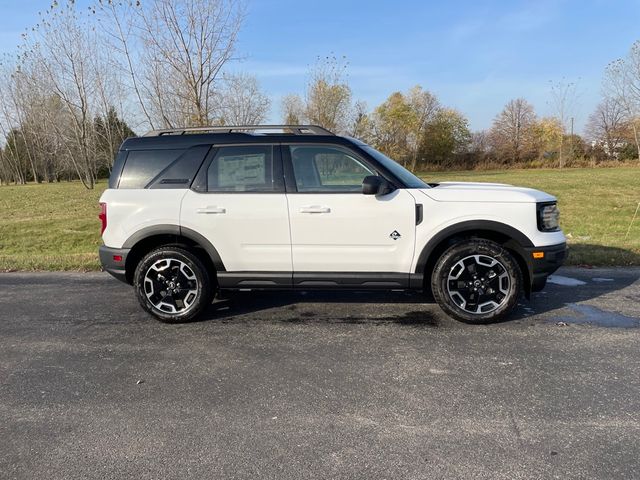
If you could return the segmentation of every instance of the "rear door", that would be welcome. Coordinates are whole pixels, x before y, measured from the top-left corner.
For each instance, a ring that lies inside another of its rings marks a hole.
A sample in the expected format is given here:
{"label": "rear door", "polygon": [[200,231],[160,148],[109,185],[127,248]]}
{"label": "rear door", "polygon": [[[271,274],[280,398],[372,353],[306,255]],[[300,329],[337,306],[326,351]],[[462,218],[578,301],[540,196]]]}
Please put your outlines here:
{"label": "rear door", "polygon": [[183,198],[181,210],[181,226],[192,229],[204,236],[217,249],[227,272],[217,272],[221,286],[272,286],[276,284],[291,285],[292,265],[287,201],[284,191],[284,183],[280,147],[272,145],[242,145],[214,147],[202,167],[192,188]]}
{"label": "rear door", "polygon": [[370,278],[374,279],[378,273],[390,273],[401,274],[397,278],[408,278],[415,246],[415,200],[407,190],[397,189],[388,194],[379,196],[362,194],[362,182],[365,176],[377,174],[376,169],[356,152],[343,146],[323,144],[295,144],[283,147],[284,158],[295,179],[295,191],[287,191],[287,198],[290,216],[294,282],[299,285],[321,283],[321,279],[330,277],[327,272],[339,272],[353,274],[362,273],[362,284],[371,285]]}

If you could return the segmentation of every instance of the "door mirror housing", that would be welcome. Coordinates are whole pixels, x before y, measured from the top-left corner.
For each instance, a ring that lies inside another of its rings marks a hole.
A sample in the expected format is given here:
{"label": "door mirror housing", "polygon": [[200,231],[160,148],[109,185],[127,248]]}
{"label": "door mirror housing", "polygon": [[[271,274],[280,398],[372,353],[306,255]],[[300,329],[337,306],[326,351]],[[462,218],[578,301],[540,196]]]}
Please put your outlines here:
{"label": "door mirror housing", "polygon": [[372,175],[365,177],[362,183],[362,193],[365,195],[383,195],[391,192],[393,189],[391,185],[388,181],[383,178],[379,176]]}

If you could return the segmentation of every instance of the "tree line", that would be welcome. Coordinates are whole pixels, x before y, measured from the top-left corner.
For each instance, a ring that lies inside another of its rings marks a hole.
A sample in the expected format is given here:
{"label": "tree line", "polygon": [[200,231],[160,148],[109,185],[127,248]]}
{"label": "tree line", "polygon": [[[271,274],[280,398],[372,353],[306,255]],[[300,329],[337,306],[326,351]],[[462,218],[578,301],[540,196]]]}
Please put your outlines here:
{"label": "tree line", "polygon": [[270,108],[270,99],[261,91],[255,76],[227,71],[225,67],[237,58],[235,50],[239,31],[245,16],[244,4],[237,0],[96,0],[89,8],[81,9],[73,0],[55,1],[40,15],[38,23],[25,32],[15,55],[3,57],[0,67],[0,136],[5,138],[0,153],[0,183],[15,183],[54,181],[75,178],[81,180],[87,188],[93,188],[97,179],[109,174],[116,150],[124,138],[150,129],[221,124],[251,124],[264,122]]}
{"label": "tree line", "polygon": [[565,80],[550,83],[549,103],[554,113],[548,116],[538,117],[533,106],[524,98],[510,99],[495,117],[490,128],[483,131],[471,131],[466,117],[459,111],[442,104],[435,94],[418,85],[405,92],[394,92],[381,104],[369,111],[363,102],[353,100],[347,76],[348,65],[345,58],[331,56],[320,59],[312,71],[304,95],[289,94],[281,101],[284,123],[313,123],[365,141],[413,171],[456,168],[557,167],[589,165],[639,160],[640,153],[640,41],[633,45],[627,57],[611,63],[606,69],[601,101],[589,117],[583,137],[573,130],[573,117],[577,100],[577,83]]}
{"label": "tree line", "polygon": [[[80,9],[74,0],[54,1],[39,17],[38,23],[25,32],[15,54],[3,57],[0,66],[0,183],[47,182],[78,179],[91,189],[98,178],[107,176],[122,139],[150,129],[189,126],[261,124],[268,118],[272,102],[251,73],[233,73],[230,67],[240,59],[235,48],[247,10],[242,0],[97,0],[88,8]],[[584,137],[573,132],[570,123],[576,100],[576,83],[563,81],[550,85],[550,103],[554,108],[554,115],[540,118],[525,98],[509,100],[487,131],[472,132],[464,114],[441,103],[435,94],[418,85],[405,92],[392,92],[384,102],[370,110],[364,102],[356,100],[348,81],[348,61],[332,55],[318,59],[310,70],[303,94],[289,93],[281,101],[282,122],[289,124],[311,123],[364,140],[412,170],[520,166],[567,166],[589,163],[625,161],[640,158],[640,42],[635,43],[625,58],[612,62],[606,69],[601,102],[589,118]]]}

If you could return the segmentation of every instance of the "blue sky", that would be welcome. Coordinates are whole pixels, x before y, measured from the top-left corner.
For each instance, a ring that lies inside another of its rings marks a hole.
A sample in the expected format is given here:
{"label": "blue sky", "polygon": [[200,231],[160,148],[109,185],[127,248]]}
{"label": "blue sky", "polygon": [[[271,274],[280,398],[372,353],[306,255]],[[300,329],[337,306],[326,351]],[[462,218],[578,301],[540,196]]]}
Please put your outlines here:
{"label": "blue sky", "polygon": [[[445,105],[457,108],[467,116],[473,129],[487,129],[497,113],[509,99],[521,96],[527,98],[541,115],[550,114],[549,82],[564,79],[578,82],[578,104],[575,114],[579,130],[598,101],[603,70],[609,62],[624,55],[635,40],[639,39],[640,0],[472,1],[339,1],[305,2],[290,0],[248,0],[248,13],[237,50],[245,59],[233,68],[255,74],[263,87],[274,99],[272,120],[279,120],[279,97],[290,92],[303,93],[309,67],[317,57],[331,54],[348,57],[349,79],[355,98],[365,100],[371,109],[393,92],[419,84],[436,94]],[[37,11],[48,6],[48,1],[0,0],[0,51],[11,51],[24,28],[37,20]]]}

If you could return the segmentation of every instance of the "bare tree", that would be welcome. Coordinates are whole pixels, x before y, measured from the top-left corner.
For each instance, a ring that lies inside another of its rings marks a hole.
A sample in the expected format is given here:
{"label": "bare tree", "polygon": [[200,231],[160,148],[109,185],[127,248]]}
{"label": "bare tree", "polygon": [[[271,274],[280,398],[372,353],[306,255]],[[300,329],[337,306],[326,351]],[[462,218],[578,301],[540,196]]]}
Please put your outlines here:
{"label": "bare tree", "polygon": [[497,116],[494,121],[490,133],[491,142],[497,154],[505,161],[519,162],[527,155],[531,140],[532,129],[536,120],[536,116],[533,108],[524,98],[519,98],[514,100],[509,101],[504,108]]}
{"label": "bare tree", "polygon": [[471,155],[471,158],[477,166],[491,159],[492,146],[490,139],[490,135],[485,129],[480,131],[472,132],[469,147],[469,151]]}
{"label": "bare tree", "polygon": [[168,127],[179,125],[189,125],[202,126],[210,124],[215,115],[216,107],[216,87],[223,68],[233,57],[237,38],[244,16],[243,4],[237,0],[157,0],[151,4],[137,9],[140,25],[139,36],[144,47],[142,60],[144,67],[143,77],[150,90],[147,94],[147,100],[156,122]]}
{"label": "bare tree", "polygon": [[[98,146],[97,152],[100,157],[101,167],[106,167],[110,172],[119,146],[123,139],[133,134],[127,123],[123,119],[127,116],[133,117],[138,125],[137,116],[130,113],[129,94],[126,82],[122,81],[122,69],[114,68],[122,58],[118,59],[122,52],[114,51],[108,48],[100,48],[91,56],[92,68],[96,71],[94,89],[94,101],[92,106],[96,139]],[[96,40],[100,41],[102,45],[109,45],[102,36],[96,36]],[[143,106],[142,111],[144,116],[146,111]],[[126,61],[126,52],[123,57]],[[134,93],[138,87],[134,87]]]}
{"label": "bare tree", "polygon": [[616,60],[607,66],[604,84],[605,90],[619,105],[624,113],[627,122],[633,133],[633,137],[636,147],[639,161],[640,159],[640,41],[636,41],[632,46],[628,54],[625,58]]}
{"label": "bare tree", "polygon": [[54,6],[42,16],[38,26],[24,47],[21,67],[34,90],[51,91],[59,99],[71,121],[71,126],[52,118],[48,119],[47,128],[56,132],[59,137],[68,140],[64,143],[68,155],[79,178],[87,188],[93,188],[97,175],[97,165],[94,147],[93,114],[95,110],[95,90],[103,69],[94,62],[98,45],[94,30],[88,22],[88,18],[77,11],[74,0],[69,0],[65,5]]}
{"label": "bare tree", "polygon": [[238,34],[244,19],[244,0],[156,0],[152,2],[141,2],[137,0],[97,0],[96,10],[102,26],[101,34],[114,52],[113,62],[121,76],[121,81],[138,108],[136,113],[141,122],[152,128],[180,126],[201,126],[210,124],[218,119],[220,107],[218,103],[222,86],[222,73],[226,65],[233,60]]}
{"label": "bare tree", "polygon": [[25,76],[17,64],[13,61],[8,61],[3,66],[3,77],[0,105],[3,114],[2,129],[8,144],[6,150],[7,162],[11,161],[20,171],[19,177],[21,182],[31,179],[39,183],[44,177],[38,151],[40,140],[34,134],[34,129],[38,127],[37,117],[42,102],[37,93],[33,91],[25,80]]}
{"label": "bare tree", "polygon": [[64,160],[59,154],[60,138],[50,130],[49,119],[53,117],[59,126],[65,122],[65,112],[60,112],[60,103],[58,98],[49,92],[43,92],[33,80],[27,69],[30,65],[23,62],[19,65],[13,65],[11,72],[3,72],[0,96],[0,133],[5,137],[6,145],[2,161],[6,164],[4,170],[13,172],[14,181],[21,183],[31,180],[37,182],[57,180]]}
{"label": "bare tree", "polygon": [[[559,167],[563,168],[565,162],[563,154],[564,146],[564,136],[566,135],[568,123],[573,124],[578,96],[577,91],[577,87],[578,83],[569,81],[563,78],[562,80],[555,82],[550,82],[550,91],[551,105],[554,110],[562,130],[562,135],[560,140],[559,157]],[[570,134],[573,135],[573,130]]]}
{"label": "bare tree", "polygon": [[597,106],[595,110],[590,116],[586,127],[586,131],[591,140],[602,145],[605,153],[609,159],[615,158],[617,153],[625,139],[628,126],[622,105],[616,99],[609,96],[606,96]]}
{"label": "bare tree", "polygon": [[270,108],[271,102],[268,96],[261,91],[260,86],[255,76],[249,75],[245,73],[237,74],[224,74],[219,103],[219,118],[222,123],[228,125],[254,125],[262,123],[266,120]]}
{"label": "bare tree", "polygon": [[147,104],[151,89],[142,82],[142,66],[141,55],[142,43],[139,35],[140,31],[138,10],[140,6],[138,1],[128,0],[97,0],[94,7],[97,17],[101,42],[105,48],[103,50],[108,53],[109,67],[115,73],[111,79],[112,84],[120,86],[122,102],[126,103],[131,95],[131,103],[137,107],[127,117],[132,120],[132,125],[137,126],[144,124],[152,129],[156,128]]}
{"label": "bare tree", "polygon": [[220,72],[232,58],[238,33],[244,13],[242,0],[161,0],[142,3],[136,0],[98,0],[88,9],[78,7],[75,0],[55,1],[41,16],[38,23],[26,34],[18,53],[18,61],[0,70],[0,133],[6,141],[0,159],[0,173],[4,181],[52,181],[73,172],[89,189],[93,186],[99,173],[110,167],[117,148],[123,137],[132,134],[123,118],[134,119],[133,125],[161,126],[209,124],[221,114],[243,123],[263,122],[269,106],[269,99],[260,92],[256,81],[248,76],[231,76],[224,81]]}
{"label": "bare tree", "polygon": [[15,97],[15,79],[14,75],[16,66],[10,59],[4,58],[0,65],[1,70],[0,79],[0,133],[5,140],[6,144],[0,157],[0,161],[2,168],[3,179],[7,183],[13,182],[19,184],[24,184],[27,179],[27,173],[23,165],[16,140],[18,132],[15,127],[19,125],[18,112],[19,104]]}

